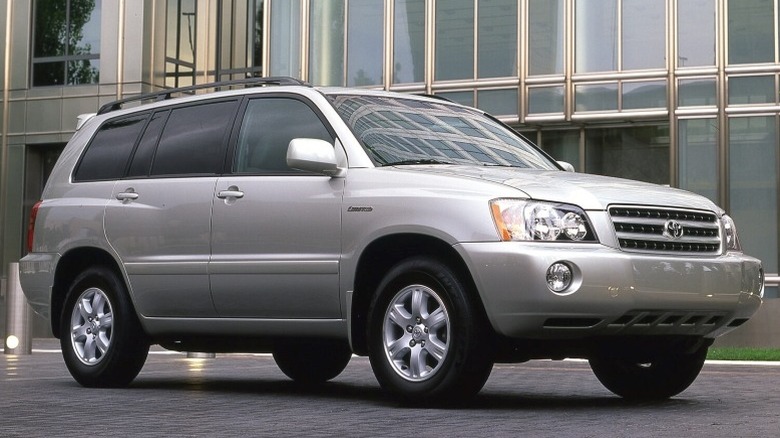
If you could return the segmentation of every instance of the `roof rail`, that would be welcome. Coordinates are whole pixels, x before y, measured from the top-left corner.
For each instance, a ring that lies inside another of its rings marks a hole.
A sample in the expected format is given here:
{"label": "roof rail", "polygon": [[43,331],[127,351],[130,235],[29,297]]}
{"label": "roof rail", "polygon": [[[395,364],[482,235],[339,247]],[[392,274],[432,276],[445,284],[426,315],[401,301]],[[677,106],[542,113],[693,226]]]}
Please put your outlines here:
{"label": "roof rail", "polygon": [[131,102],[152,100],[157,101],[167,100],[172,98],[172,94],[179,93],[189,93],[203,89],[216,89],[241,85],[248,87],[255,86],[278,85],[294,85],[311,86],[305,82],[291,77],[280,76],[278,77],[271,77],[251,78],[200,84],[186,87],[166,89],[157,92],[147,93],[114,101],[101,106],[97,113],[98,115],[122,109],[124,104]]}

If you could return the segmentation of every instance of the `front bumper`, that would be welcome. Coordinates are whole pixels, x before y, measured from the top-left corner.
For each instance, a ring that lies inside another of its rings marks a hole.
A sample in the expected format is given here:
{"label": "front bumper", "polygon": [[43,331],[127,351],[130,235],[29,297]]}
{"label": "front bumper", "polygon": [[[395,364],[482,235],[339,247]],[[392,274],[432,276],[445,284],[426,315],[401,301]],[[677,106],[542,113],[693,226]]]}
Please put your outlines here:
{"label": "front bumper", "polygon": [[[455,246],[466,262],[472,274],[489,319],[497,333],[511,338],[542,339],[584,338],[593,336],[656,335],[686,335],[713,338],[734,329],[753,315],[762,303],[763,279],[760,260],[738,253],[731,253],[716,257],[697,257],[630,253],[598,244],[563,244],[539,242],[491,242],[459,244]],[[573,268],[575,279],[569,289],[559,295],[548,290],[545,274],[549,266],[556,262],[564,262]]]}

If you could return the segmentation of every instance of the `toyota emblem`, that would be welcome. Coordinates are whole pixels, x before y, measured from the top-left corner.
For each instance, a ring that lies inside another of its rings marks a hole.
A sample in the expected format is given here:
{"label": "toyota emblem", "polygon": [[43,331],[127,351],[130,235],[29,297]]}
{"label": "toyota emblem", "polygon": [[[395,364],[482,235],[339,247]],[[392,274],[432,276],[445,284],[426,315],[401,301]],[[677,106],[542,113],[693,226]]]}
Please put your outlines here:
{"label": "toyota emblem", "polygon": [[675,220],[669,220],[664,224],[664,228],[663,235],[668,238],[674,240],[680,239],[684,233],[684,229],[683,225],[679,222]]}

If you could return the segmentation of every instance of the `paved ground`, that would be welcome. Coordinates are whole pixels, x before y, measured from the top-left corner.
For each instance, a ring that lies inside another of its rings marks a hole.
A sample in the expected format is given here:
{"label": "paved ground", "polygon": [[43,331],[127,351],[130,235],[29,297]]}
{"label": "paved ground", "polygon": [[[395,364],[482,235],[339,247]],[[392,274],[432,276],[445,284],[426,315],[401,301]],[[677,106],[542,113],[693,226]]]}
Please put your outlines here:
{"label": "paved ground", "polygon": [[32,356],[0,356],[0,437],[179,436],[363,436],[428,437],[449,436],[624,437],[780,437],[780,367],[707,363],[701,376],[692,387],[678,397],[662,403],[628,404],[602,388],[585,363],[540,361],[514,365],[497,365],[484,390],[467,406],[456,409],[405,408],[383,396],[365,358],[354,358],[341,376],[318,389],[300,388],[284,377],[268,355],[218,355],[216,359],[187,359],[185,355],[154,351],[136,381],[127,389],[94,390],[80,387],[70,378],[54,342],[36,340]]}

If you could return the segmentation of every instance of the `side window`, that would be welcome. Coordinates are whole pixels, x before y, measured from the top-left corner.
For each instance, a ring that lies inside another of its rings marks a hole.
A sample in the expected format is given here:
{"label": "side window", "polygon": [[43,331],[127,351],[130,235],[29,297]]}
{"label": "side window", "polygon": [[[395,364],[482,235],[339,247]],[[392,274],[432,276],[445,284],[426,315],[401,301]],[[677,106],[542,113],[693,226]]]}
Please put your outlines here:
{"label": "side window", "polygon": [[228,133],[238,106],[238,101],[223,101],[173,109],[163,130],[154,158],[150,174],[154,176],[162,176],[202,174],[216,174],[221,173]]}
{"label": "side window", "polygon": [[128,177],[145,177],[149,174],[153,157],[162,130],[170,111],[166,111],[158,112],[153,115],[146,128],[137,147],[128,172]]}
{"label": "side window", "polygon": [[241,126],[233,169],[236,174],[296,173],[300,171],[288,167],[286,163],[287,149],[290,141],[295,138],[310,138],[321,139],[332,143],[334,138],[314,111],[305,103],[293,98],[255,98],[248,103]]}
{"label": "side window", "polygon": [[145,114],[109,121],[101,126],[88,146],[86,151],[80,161],[74,175],[74,182],[88,181],[118,179],[122,177],[136,141],[144,127],[149,114]]}

